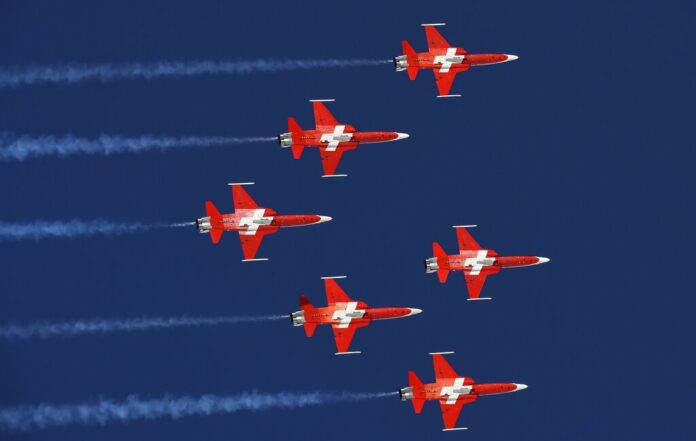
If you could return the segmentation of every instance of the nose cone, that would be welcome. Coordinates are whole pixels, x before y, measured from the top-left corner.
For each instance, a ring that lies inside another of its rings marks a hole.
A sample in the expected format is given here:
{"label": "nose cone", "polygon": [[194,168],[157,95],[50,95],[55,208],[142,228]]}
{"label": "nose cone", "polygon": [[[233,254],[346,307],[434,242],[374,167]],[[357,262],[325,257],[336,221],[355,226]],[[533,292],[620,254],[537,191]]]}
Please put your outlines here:
{"label": "nose cone", "polygon": [[528,388],[528,386],[524,384],[514,384],[515,388],[514,392],[515,391],[518,391],[523,390]]}
{"label": "nose cone", "polygon": [[319,220],[315,223],[322,223],[327,222],[332,220],[332,218],[328,216],[325,216],[319,215]]}
{"label": "nose cone", "polygon": [[409,316],[410,316],[422,313],[422,310],[417,308],[407,308],[411,311],[406,315]]}
{"label": "nose cone", "polygon": [[505,54],[507,58],[505,61],[514,61],[518,59],[519,57],[515,55]]}
{"label": "nose cone", "polygon": [[410,135],[409,134],[396,132],[397,138],[396,136],[395,140],[399,140],[409,138]]}
{"label": "nose cone", "polygon": [[546,263],[550,261],[550,259],[545,257],[536,257],[538,260],[537,264],[541,264]]}

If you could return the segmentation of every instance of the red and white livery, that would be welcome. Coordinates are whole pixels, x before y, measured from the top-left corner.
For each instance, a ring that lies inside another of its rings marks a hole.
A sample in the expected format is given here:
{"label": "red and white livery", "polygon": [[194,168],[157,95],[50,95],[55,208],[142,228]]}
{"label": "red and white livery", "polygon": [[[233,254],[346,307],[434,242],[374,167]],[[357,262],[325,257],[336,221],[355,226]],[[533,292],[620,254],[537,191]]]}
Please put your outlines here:
{"label": "red and white livery", "polygon": [[322,100],[310,100],[313,104],[315,120],[315,130],[303,130],[292,116],[288,118],[288,133],[284,133],[278,136],[281,147],[290,147],[294,158],[299,160],[305,147],[318,147],[320,151],[324,177],[345,177],[345,174],[334,174],[343,154],[347,151],[356,149],[359,144],[375,143],[393,141],[409,138],[408,134],[396,132],[364,132],[358,131],[351,125],[339,123],[323,103],[334,101],[332,98]]}
{"label": "red and white livery", "polygon": [[427,52],[417,53],[406,39],[402,41],[403,54],[393,59],[397,72],[406,70],[410,79],[415,80],[420,69],[432,69],[434,74],[439,94],[438,97],[459,97],[459,94],[451,95],[449,93],[456,74],[467,71],[474,66],[487,65],[501,63],[518,59],[516,55],[500,54],[471,54],[462,48],[454,47],[446,41],[436,29],[436,26],[444,26],[445,23],[424,24],[428,48]]}
{"label": "red and white livery", "polygon": [[441,283],[445,283],[450,271],[463,271],[469,295],[469,300],[490,300],[490,297],[479,297],[486,279],[490,275],[496,274],[504,268],[530,266],[550,262],[549,258],[532,256],[500,256],[496,251],[482,248],[466,229],[477,225],[452,226],[456,230],[459,249],[459,254],[448,255],[436,241],[432,244],[434,257],[424,260],[426,272],[431,273],[436,272]]}
{"label": "red and white livery", "polygon": [[502,394],[526,389],[528,385],[513,383],[478,383],[472,378],[458,375],[443,356],[454,352],[436,352],[432,354],[435,376],[435,383],[423,384],[414,371],[408,371],[409,386],[398,390],[402,401],[410,400],[417,414],[421,413],[426,400],[437,400],[440,405],[444,426],[443,431],[463,430],[467,427],[456,427],[458,417],[463,406],[475,402],[479,396]]}
{"label": "red and white livery", "polygon": [[367,326],[374,320],[391,319],[410,316],[421,313],[421,309],[404,307],[384,307],[378,308],[370,307],[364,302],[351,299],[338,284],[335,279],[345,278],[347,276],[336,276],[332,277],[323,277],[327,301],[327,307],[314,307],[305,295],[300,295],[300,310],[289,314],[294,326],[303,326],[307,336],[311,337],[315,332],[317,325],[331,325],[334,335],[337,350],[336,355],[359,354],[361,351],[348,351],[355,332],[358,328]]}
{"label": "red and white livery", "polygon": [[211,201],[205,201],[206,217],[197,219],[196,225],[200,233],[209,233],[213,243],[217,244],[225,231],[238,231],[244,256],[243,261],[258,261],[269,260],[266,258],[256,258],[257,251],[264,237],[277,232],[281,227],[292,227],[316,224],[330,221],[332,217],[316,215],[280,215],[272,209],[261,207],[253,200],[243,187],[245,185],[251,185],[254,183],[230,183],[235,212],[230,214],[221,214]]}

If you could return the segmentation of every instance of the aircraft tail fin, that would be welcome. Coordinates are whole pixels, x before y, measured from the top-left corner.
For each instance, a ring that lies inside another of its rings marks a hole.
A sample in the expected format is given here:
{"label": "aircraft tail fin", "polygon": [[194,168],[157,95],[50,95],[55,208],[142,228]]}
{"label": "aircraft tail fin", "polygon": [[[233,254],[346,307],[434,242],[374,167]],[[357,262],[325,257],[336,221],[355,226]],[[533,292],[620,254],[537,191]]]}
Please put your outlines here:
{"label": "aircraft tail fin", "polygon": [[[299,297],[300,303],[300,307],[303,312],[304,310],[306,315],[308,309],[313,309],[314,307],[309,300],[305,295],[301,294]],[[316,323],[311,323],[305,322],[303,326],[307,337],[312,337],[316,329],[317,325]]]}
{"label": "aircraft tail fin", "polygon": [[[433,242],[433,254],[438,260],[443,259],[446,261],[447,255],[443,248],[437,242]],[[438,269],[437,272],[439,281],[442,283],[445,283],[449,274],[449,269]]]}
{"label": "aircraft tail fin", "polygon": [[218,228],[217,226],[221,221],[222,215],[216,207],[211,201],[206,201],[205,208],[206,206],[206,214],[210,219],[210,223],[213,227],[209,231],[212,242],[216,244],[220,241],[224,231],[222,228]]}
{"label": "aircraft tail fin", "polygon": [[294,159],[300,159],[302,155],[304,149],[304,145],[295,143],[297,137],[299,137],[299,133],[302,132],[302,129],[295,119],[292,117],[288,117],[288,131],[292,134],[293,142],[291,149]]}
{"label": "aircraft tail fin", "polygon": [[410,80],[415,80],[418,74],[419,70],[418,64],[416,58],[417,53],[416,52],[407,40],[402,40],[402,49],[408,63],[407,72]]}
{"label": "aircraft tail fin", "polygon": [[409,371],[408,375],[409,381],[409,385],[412,389],[414,398],[411,400],[414,410],[417,414],[421,413],[423,407],[425,403],[424,393],[423,391],[424,387],[422,382],[414,371]]}

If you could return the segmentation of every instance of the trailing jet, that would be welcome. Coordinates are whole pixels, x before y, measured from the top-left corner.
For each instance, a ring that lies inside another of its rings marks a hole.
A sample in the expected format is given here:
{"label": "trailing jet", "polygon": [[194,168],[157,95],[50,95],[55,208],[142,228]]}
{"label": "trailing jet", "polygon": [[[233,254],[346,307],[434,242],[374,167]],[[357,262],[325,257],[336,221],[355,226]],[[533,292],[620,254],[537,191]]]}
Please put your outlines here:
{"label": "trailing jet", "polygon": [[421,313],[421,309],[402,307],[393,307],[373,308],[361,301],[351,300],[334,279],[346,278],[346,276],[335,276],[333,277],[323,277],[328,305],[324,307],[314,307],[305,295],[300,295],[300,310],[290,314],[293,326],[304,326],[306,336],[311,337],[314,333],[317,325],[331,325],[334,335],[337,350],[336,355],[359,354],[361,351],[348,351],[349,347],[356,330],[369,325],[372,320],[379,320],[405,317]]}
{"label": "trailing jet", "polygon": [[551,261],[547,258],[532,256],[500,256],[496,251],[482,248],[465,228],[476,227],[476,225],[452,226],[456,229],[459,248],[459,254],[448,255],[437,242],[433,242],[433,252],[434,256],[425,260],[426,273],[436,272],[441,283],[445,283],[450,271],[463,271],[469,295],[469,300],[490,300],[490,297],[479,297],[481,290],[488,275],[497,274],[503,268],[528,266],[541,264]]}
{"label": "trailing jet", "polygon": [[330,221],[332,217],[316,215],[278,215],[273,209],[261,207],[254,201],[244,189],[243,185],[253,185],[253,183],[231,183],[234,208],[234,213],[222,215],[211,201],[205,201],[206,217],[197,219],[196,225],[200,233],[210,233],[211,240],[215,245],[219,242],[224,231],[238,231],[244,256],[243,261],[260,261],[269,260],[265,258],[254,258],[264,237],[269,234],[276,233],[281,227],[292,227],[316,224]]}
{"label": "trailing jet", "polygon": [[430,24],[424,24],[428,46],[428,52],[417,53],[406,39],[402,41],[402,49],[404,54],[393,59],[397,72],[406,70],[410,79],[415,80],[420,69],[432,69],[434,74],[440,98],[462,96],[458,94],[453,95],[449,94],[451,87],[457,73],[464,72],[473,66],[485,65],[501,63],[518,59],[516,55],[500,54],[470,54],[465,49],[454,47],[448,43],[436,29],[435,26],[444,26],[446,23],[434,23]]}
{"label": "trailing jet", "polygon": [[466,430],[466,427],[456,427],[457,420],[463,406],[474,402],[480,396],[502,394],[526,389],[528,385],[512,383],[476,383],[473,378],[459,376],[442,355],[453,354],[453,352],[432,352],[435,377],[435,383],[423,384],[414,371],[408,371],[409,386],[398,390],[402,401],[410,400],[417,414],[421,413],[426,400],[435,400],[439,401],[445,428],[442,431]]}
{"label": "trailing jet", "polygon": [[293,117],[288,117],[288,133],[284,133],[278,136],[281,147],[285,148],[290,147],[294,158],[299,160],[305,147],[314,146],[319,147],[324,175],[321,177],[345,177],[345,174],[334,174],[344,152],[355,149],[360,144],[394,141],[408,138],[409,134],[394,132],[360,132],[350,125],[339,123],[322,102],[332,102],[334,99],[324,99],[322,100],[310,100],[313,104],[315,120],[315,130],[303,130]]}

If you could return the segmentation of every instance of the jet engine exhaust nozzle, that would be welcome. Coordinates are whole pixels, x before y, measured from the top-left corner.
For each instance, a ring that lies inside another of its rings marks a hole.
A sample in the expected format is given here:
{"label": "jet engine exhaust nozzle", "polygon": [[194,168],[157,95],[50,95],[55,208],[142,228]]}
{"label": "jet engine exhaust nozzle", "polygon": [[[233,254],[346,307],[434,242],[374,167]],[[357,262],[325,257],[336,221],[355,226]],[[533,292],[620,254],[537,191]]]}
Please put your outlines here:
{"label": "jet engine exhaust nozzle", "polygon": [[402,55],[394,58],[393,61],[395,67],[397,72],[406,70],[409,67],[406,55]]}
{"label": "jet engine exhaust nozzle", "polygon": [[199,232],[202,233],[209,233],[212,227],[210,221],[210,217],[208,216],[209,217],[198,218],[196,221],[196,226]]}
{"label": "jet engine exhaust nozzle", "polygon": [[306,321],[304,313],[304,311],[297,311],[290,314],[290,318],[292,322],[293,326],[297,327],[298,326],[302,326],[304,325]]}
{"label": "jet engine exhaust nozzle", "polygon": [[401,401],[406,401],[414,399],[413,391],[413,387],[405,387],[398,390]]}
{"label": "jet engine exhaust nozzle", "polygon": [[280,144],[282,148],[287,148],[292,146],[292,133],[283,133],[278,136],[279,145]]}
{"label": "jet engine exhaust nozzle", "polygon": [[439,268],[438,262],[436,257],[431,257],[433,258],[429,258],[424,261],[426,272],[426,273],[430,273],[437,272]]}

